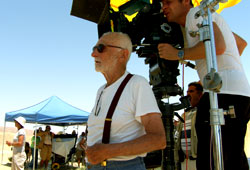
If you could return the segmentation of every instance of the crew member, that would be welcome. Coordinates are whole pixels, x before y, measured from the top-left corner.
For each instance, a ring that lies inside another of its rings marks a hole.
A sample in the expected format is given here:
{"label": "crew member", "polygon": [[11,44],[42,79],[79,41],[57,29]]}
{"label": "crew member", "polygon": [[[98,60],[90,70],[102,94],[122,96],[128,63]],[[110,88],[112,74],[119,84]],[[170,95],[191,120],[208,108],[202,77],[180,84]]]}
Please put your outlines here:
{"label": "crew member", "polygon": [[197,147],[197,137],[195,127],[196,118],[197,106],[201,97],[202,97],[203,93],[203,89],[202,85],[198,82],[191,82],[193,83],[189,83],[188,87],[187,96],[189,96],[191,107],[185,110],[185,111],[182,115],[184,122],[179,121],[177,127],[177,139],[175,151],[176,151],[175,156],[176,154],[177,161],[181,161],[181,169],[184,170],[196,170]]}
{"label": "crew member", "polygon": [[[225,117],[225,126],[222,126],[222,142],[223,148],[224,170],[233,170],[238,169],[245,170],[249,169],[248,164],[244,150],[244,139],[248,122],[250,117],[250,87],[248,82],[239,57],[246,45],[246,44],[240,37],[235,34],[233,34],[229,27],[219,14],[213,13],[212,17],[217,59],[218,72],[222,79],[222,87],[218,95],[218,107],[228,111],[230,105],[234,106],[236,118]],[[199,7],[193,8],[190,0],[162,0],[163,4],[162,8],[166,17],[169,22],[176,22],[185,28],[188,47],[181,50],[177,50],[169,44],[163,43],[158,45],[158,48],[160,57],[169,60],[195,60],[197,69],[201,81],[202,81],[207,72],[205,47],[203,43],[199,41],[199,36],[193,37],[188,33],[191,31],[198,31],[198,26],[196,25],[202,23],[202,17],[195,18],[195,14],[199,9]],[[209,94],[205,93],[201,99],[197,109],[196,128],[198,140],[197,157],[197,170],[210,170],[211,161],[210,158],[210,154],[212,151],[210,148],[210,134],[211,130],[210,125],[210,111]]]}

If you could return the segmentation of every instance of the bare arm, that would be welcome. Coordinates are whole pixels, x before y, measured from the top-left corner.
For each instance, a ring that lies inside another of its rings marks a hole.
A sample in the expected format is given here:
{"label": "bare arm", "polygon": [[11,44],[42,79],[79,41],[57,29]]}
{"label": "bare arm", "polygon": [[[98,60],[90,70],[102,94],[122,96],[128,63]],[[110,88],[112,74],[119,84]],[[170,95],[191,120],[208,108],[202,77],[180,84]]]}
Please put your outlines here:
{"label": "bare arm", "polygon": [[[205,47],[203,42],[198,42],[196,45],[190,48],[184,48],[184,59],[187,60],[195,60],[202,59],[206,57]],[[178,50],[173,47],[169,44],[159,44],[158,47],[159,54],[161,58],[164,58],[168,60],[179,60],[178,54]],[[222,34],[219,28],[216,23],[213,23],[214,32],[214,36],[216,49],[216,54],[219,55],[223,54],[226,48],[225,42]]]}
{"label": "bare arm", "polygon": [[41,131],[37,133],[38,134],[36,135],[41,137],[45,135],[46,134],[45,131]]}
{"label": "bare arm", "polygon": [[79,143],[80,147],[85,150],[86,148],[85,143],[86,141],[84,137],[83,137]]}
{"label": "bare arm", "polygon": [[247,45],[247,42],[245,40],[235,33],[232,34],[234,35],[236,42],[237,46],[240,56],[241,56],[244,50]]}
{"label": "bare arm", "polygon": [[6,144],[9,146],[14,146],[19,147],[23,145],[24,135],[20,135],[18,138],[18,140],[19,141],[15,142],[6,141]]}
{"label": "bare arm", "polygon": [[150,113],[146,115],[141,117],[142,121],[142,125],[143,124],[145,128],[146,134],[136,139],[129,141],[121,143],[109,144],[97,144],[86,149],[86,154],[88,158],[88,161],[93,164],[97,164],[103,161],[104,160],[118,156],[126,156],[140,154],[153,151],[156,150],[164,149],[166,146],[166,140],[164,127],[159,113]]}

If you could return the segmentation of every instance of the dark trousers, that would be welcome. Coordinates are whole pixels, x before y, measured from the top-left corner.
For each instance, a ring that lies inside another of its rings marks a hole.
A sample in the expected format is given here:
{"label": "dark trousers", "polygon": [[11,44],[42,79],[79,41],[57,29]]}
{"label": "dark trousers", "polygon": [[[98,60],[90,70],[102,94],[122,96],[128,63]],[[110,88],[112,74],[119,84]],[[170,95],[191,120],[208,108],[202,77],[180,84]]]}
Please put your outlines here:
{"label": "dark trousers", "polygon": [[[35,151],[34,148],[31,148],[32,152],[32,159],[29,165],[30,168],[33,168],[34,152]],[[35,168],[37,168],[38,162],[38,149],[36,149],[35,156]]]}
{"label": "dark trousers", "polygon": [[[236,113],[236,118],[230,118],[229,116],[225,116],[225,125],[221,125],[222,141],[222,145],[224,164],[224,170],[238,170],[236,169],[244,170],[249,170],[248,162],[244,150],[244,140],[246,132],[247,126],[250,116],[250,98],[245,96],[222,94],[218,94],[218,106],[224,110],[228,110],[228,106],[233,105]],[[197,160],[196,164],[197,166],[197,170],[210,170],[210,164],[214,170],[213,157],[210,163],[210,137],[211,133],[210,122],[210,115],[209,111],[210,109],[209,94],[205,93],[202,97],[197,108],[196,126],[196,130],[198,139],[197,154]]]}
{"label": "dark trousers", "polygon": [[107,162],[106,166],[101,166],[101,164],[91,165],[93,164],[87,163],[87,170],[146,170],[144,162],[142,157],[138,157],[131,160],[123,161],[107,161]]}

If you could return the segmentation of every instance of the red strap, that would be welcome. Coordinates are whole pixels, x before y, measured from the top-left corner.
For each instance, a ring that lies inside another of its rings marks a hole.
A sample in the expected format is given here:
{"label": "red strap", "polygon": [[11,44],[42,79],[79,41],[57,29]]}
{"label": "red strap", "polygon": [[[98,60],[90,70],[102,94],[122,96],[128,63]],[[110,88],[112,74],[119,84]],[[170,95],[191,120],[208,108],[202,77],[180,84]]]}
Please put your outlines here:
{"label": "red strap", "polygon": [[105,120],[104,125],[104,129],[103,134],[102,143],[106,144],[109,143],[110,136],[110,132],[112,119],[113,114],[118,102],[122,92],[123,92],[123,90],[130,79],[133,75],[129,73],[120,85],[113,99],[109,108],[108,113]]}

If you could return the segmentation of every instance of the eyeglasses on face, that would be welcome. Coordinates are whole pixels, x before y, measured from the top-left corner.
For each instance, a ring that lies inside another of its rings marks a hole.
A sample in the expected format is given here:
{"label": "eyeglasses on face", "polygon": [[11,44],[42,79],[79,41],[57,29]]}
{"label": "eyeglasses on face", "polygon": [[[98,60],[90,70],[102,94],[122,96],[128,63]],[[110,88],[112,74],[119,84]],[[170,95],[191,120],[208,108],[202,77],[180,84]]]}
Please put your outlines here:
{"label": "eyeglasses on face", "polygon": [[101,97],[103,93],[103,90],[100,94],[98,99],[97,102],[95,109],[95,111],[94,115],[97,116],[98,116],[101,109],[101,105],[100,107],[99,104]]}
{"label": "eyeglasses on face", "polygon": [[96,48],[98,52],[101,53],[103,52],[106,47],[112,47],[113,48],[126,49],[118,46],[110,45],[99,44],[95,46],[94,46],[92,50],[93,50],[93,53]]}
{"label": "eyeglasses on face", "polygon": [[187,93],[192,93],[196,92],[196,90],[188,90]]}

